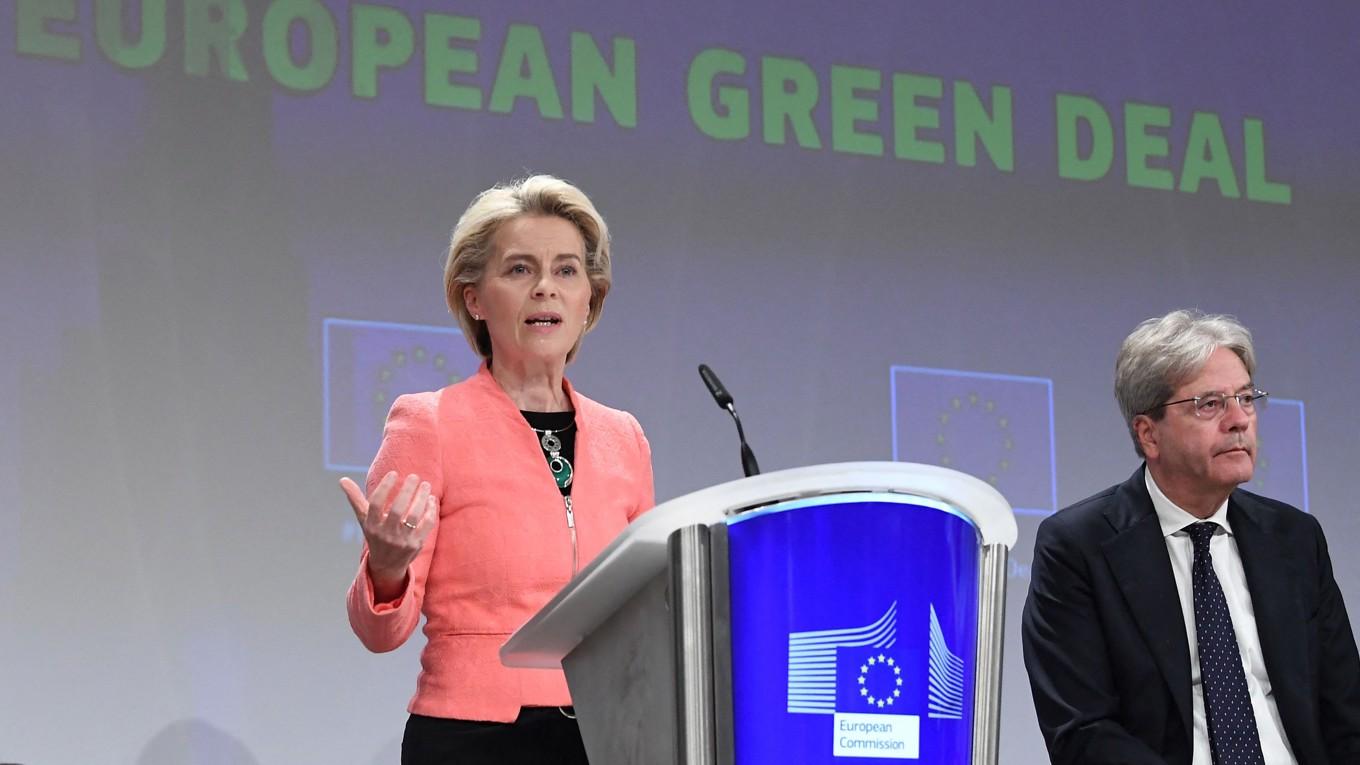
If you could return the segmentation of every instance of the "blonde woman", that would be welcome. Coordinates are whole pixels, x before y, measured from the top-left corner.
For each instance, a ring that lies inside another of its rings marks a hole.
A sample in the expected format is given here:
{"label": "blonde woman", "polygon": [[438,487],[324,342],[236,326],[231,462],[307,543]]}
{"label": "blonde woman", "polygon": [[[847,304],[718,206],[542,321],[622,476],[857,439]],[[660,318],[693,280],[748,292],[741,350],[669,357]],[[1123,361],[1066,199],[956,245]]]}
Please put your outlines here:
{"label": "blonde woman", "polygon": [[649,444],[634,417],[581,396],[565,377],[565,369],[598,319],[611,286],[610,245],[606,224],[586,195],[568,182],[542,175],[485,190],[472,202],[453,230],[443,278],[448,305],[484,362],[477,375],[439,391],[403,396],[394,403],[364,491],[348,478],[340,482],[366,537],[359,569],[348,596],[348,614],[355,634],[373,652],[391,651],[406,642],[424,613],[426,642],[403,742],[402,764],[586,762],[564,678],[560,672],[505,668],[497,657],[501,644],[631,521],[654,504]]}

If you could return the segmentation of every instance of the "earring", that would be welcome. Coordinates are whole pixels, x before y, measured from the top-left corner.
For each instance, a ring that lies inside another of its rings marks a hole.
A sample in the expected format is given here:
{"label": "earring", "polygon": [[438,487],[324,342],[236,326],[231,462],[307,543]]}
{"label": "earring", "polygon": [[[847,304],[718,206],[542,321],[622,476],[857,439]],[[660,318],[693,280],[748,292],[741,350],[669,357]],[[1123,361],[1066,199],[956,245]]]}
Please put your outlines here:
{"label": "earring", "polygon": [[472,314],[472,318],[476,321],[480,321],[482,320],[479,314]]}

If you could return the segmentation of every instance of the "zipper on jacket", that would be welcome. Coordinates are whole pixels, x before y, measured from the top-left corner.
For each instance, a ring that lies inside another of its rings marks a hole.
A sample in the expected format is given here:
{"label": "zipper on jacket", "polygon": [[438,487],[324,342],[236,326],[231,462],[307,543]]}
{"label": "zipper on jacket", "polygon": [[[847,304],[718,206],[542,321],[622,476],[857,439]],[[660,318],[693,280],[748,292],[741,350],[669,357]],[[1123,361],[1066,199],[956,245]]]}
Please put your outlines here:
{"label": "zipper on jacket", "polygon": [[567,526],[570,532],[572,547],[572,570],[571,575],[574,577],[578,571],[578,547],[577,534],[574,517],[572,499],[569,495],[563,497],[564,501]]}

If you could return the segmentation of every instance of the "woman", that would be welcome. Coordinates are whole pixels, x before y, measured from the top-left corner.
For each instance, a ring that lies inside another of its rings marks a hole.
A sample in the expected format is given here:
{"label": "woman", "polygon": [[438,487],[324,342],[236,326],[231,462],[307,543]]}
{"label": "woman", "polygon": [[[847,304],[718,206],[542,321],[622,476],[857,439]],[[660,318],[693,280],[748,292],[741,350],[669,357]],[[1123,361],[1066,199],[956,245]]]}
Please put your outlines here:
{"label": "woman", "polygon": [[586,762],[563,674],[553,671],[512,669],[501,666],[497,653],[503,642],[632,520],[654,504],[649,445],[634,417],[581,396],[563,376],[585,333],[596,324],[611,284],[608,230],[589,199],[576,187],[550,176],[536,176],[480,193],[453,230],[444,276],[447,303],[484,362],[477,375],[439,391],[399,397],[389,415],[381,446],[368,475],[368,496],[349,478],[340,481],[366,538],[359,570],[348,596],[349,619],[356,634],[371,651],[384,652],[401,646],[424,613],[427,643],[403,741],[402,764],[445,763]]}

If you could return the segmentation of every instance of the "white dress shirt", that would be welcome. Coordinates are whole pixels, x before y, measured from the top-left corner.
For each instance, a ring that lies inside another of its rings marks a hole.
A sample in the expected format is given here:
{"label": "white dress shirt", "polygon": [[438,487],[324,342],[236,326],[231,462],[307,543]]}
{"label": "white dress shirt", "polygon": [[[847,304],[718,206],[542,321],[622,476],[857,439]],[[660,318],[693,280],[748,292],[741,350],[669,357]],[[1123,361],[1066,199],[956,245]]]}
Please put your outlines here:
{"label": "white dress shirt", "polygon": [[[1208,520],[1220,526],[1210,541],[1210,552],[1214,571],[1220,582],[1227,604],[1242,660],[1248,689],[1266,765],[1297,765],[1281,721],[1263,657],[1251,599],[1240,554],[1229,523],[1226,499]],[[1167,547],[1177,588],[1189,646],[1193,705],[1193,765],[1212,765],[1195,627],[1192,584],[1193,544],[1185,528],[1201,520],[1176,505],[1160,490],[1149,471],[1145,470],[1145,479]]]}

